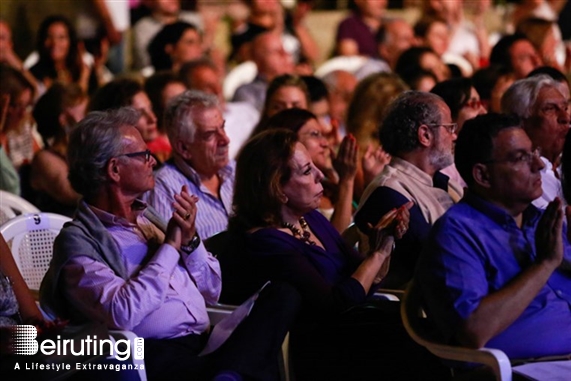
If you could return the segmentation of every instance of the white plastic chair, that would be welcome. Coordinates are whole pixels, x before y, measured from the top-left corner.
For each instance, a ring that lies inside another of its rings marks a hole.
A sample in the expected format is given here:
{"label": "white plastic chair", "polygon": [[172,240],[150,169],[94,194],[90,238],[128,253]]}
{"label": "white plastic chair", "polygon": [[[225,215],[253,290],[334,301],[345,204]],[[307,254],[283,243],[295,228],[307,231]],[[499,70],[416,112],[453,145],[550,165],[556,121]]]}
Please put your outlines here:
{"label": "white plastic chair", "polygon": [[353,74],[357,71],[364,65],[367,60],[367,58],[363,56],[338,56],[325,61],[315,72],[315,76],[321,78],[332,72],[337,70],[341,70],[349,72]]}
{"label": "white plastic chair", "polygon": [[37,293],[39,289],[42,279],[48,269],[53,253],[53,242],[66,221],[67,222],[72,220],[68,217],[52,213],[35,213],[31,214],[25,214],[12,219],[0,226],[0,232],[4,237],[6,241],[11,248],[12,254],[18,268],[31,291]]}
{"label": "white plastic chair", "polygon": [[31,213],[38,213],[41,211],[36,207],[30,203],[26,200],[18,196],[8,192],[0,190],[0,225],[4,224],[8,220],[13,218],[20,214]]}
{"label": "white plastic chair", "polygon": [[247,61],[238,65],[231,70],[226,76],[223,82],[223,95],[226,100],[231,100],[238,87],[242,85],[253,81],[256,76],[258,72],[257,65],[252,61]]}
{"label": "white plastic chair", "polygon": [[405,328],[412,339],[419,344],[423,346],[435,355],[441,358],[458,361],[482,364],[492,369],[497,380],[500,381],[512,381],[512,370],[510,360],[504,352],[498,349],[485,348],[475,349],[457,346],[448,345],[437,342],[430,337],[425,323],[427,323],[422,310],[421,296],[420,291],[413,280],[406,291],[401,306],[401,316]]}

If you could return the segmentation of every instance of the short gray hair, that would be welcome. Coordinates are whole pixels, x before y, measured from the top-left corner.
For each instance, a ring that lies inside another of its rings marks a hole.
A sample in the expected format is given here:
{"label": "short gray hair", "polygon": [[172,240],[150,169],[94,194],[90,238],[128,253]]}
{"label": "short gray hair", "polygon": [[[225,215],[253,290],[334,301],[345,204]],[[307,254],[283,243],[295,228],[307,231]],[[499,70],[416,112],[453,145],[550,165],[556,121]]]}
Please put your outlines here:
{"label": "short gray hair", "polygon": [[503,113],[514,114],[523,119],[530,117],[532,108],[535,104],[538,95],[541,89],[548,86],[554,87],[561,91],[561,84],[549,76],[544,74],[518,80],[513,83],[503,95],[501,101],[501,109]]}
{"label": "short gray hair", "polygon": [[181,137],[193,141],[196,127],[190,114],[196,109],[220,108],[220,104],[218,98],[214,95],[195,90],[188,90],[169,101],[165,111],[163,124],[166,130],[170,143],[174,148],[176,143]]}
{"label": "short gray hair", "polygon": [[405,91],[392,102],[388,107],[384,119],[379,127],[379,136],[384,150],[393,156],[412,151],[419,146],[418,137],[418,129],[421,124],[438,124],[442,122],[442,116],[440,110],[439,103],[445,104],[441,97],[435,94],[421,91]]}
{"label": "short gray hair", "polygon": [[125,107],[113,110],[90,112],[76,127],[70,135],[68,153],[69,172],[68,177],[73,189],[89,200],[96,196],[102,187],[108,180],[106,168],[110,159],[123,153],[123,134],[121,130],[121,126],[136,126],[139,119],[139,111],[129,107]]}

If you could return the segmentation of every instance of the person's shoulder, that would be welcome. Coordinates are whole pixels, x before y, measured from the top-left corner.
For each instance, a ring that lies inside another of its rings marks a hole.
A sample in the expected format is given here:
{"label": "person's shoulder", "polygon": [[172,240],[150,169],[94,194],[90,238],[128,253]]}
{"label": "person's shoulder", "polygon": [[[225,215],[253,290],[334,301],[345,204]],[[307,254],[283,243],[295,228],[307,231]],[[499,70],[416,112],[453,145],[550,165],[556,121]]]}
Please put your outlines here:
{"label": "person's shoulder", "polygon": [[353,12],[351,12],[344,18],[339,22],[338,27],[341,28],[353,26],[357,23],[361,22],[361,20],[357,14]]}
{"label": "person's shoulder", "polygon": [[444,234],[448,234],[454,229],[460,229],[464,231],[485,229],[485,222],[480,223],[479,221],[482,221],[483,214],[466,202],[460,202],[450,207],[434,224],[433,229],[436,232],[441,232]]}
{"label": "person's shoulder", "polygon": [[172,162],[168,161],[162,165],[162,167],[155,172],[155,180],[160,180],[158,181],[174,178],[183,178],[184,176],[180,170]]}

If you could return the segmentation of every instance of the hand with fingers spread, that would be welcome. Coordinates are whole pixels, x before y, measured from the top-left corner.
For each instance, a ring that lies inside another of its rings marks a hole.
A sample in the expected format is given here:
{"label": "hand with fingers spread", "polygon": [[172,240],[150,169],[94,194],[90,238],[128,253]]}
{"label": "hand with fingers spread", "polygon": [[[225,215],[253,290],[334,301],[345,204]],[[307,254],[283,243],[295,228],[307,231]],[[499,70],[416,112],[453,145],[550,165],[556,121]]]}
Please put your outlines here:
{"label": "hand with fingers spread", "polygon": [[562,204],[561,199],[557,198],[549,203],[537,226],[535,240],[537,256],[537,262],[553,266],[553,269],[557,268],[561,263],[563,259],[563,244],[562,235],[563,217]]}
{"label": "hand with fingers spread", "polygon": [[380,146],[375,150],[370,143],[362,158],[362,165],[365,182],[367,184],[371,182],[377,175],[381,173],[386,165],[390,162],[391,156],[387,153]]}
{"label": "hand with fingers spread", "polygon": [[188,194],[188,188],[185,184],[182,188],[180,193],[174,195],[175,202],[172,203],[174,210],[173,215],[168,224],[165,238],[165,242],[173,246],[178,250],[183,245],[188,245],[196,234],[196,229],[195,222],[197,210],[196,204],[198,201],[198,196]]}
{"label": "hand with fingers spread", "polygon": [[335,156],[332,152],[333,160],[333,166],[339,176],[340,181],[347,179],[352,179],[355,177],[357,170],[358,148],[356,139],[353,135],[349,134],[341,142],[338,153]]}

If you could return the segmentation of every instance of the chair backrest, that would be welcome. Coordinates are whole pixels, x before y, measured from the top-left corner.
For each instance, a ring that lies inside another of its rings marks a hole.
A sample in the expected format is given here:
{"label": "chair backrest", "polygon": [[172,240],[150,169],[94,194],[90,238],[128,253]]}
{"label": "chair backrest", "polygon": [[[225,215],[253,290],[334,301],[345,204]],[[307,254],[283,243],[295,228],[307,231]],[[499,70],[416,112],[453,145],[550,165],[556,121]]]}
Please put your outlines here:
{"label": "chair backrest", "polygon": [[231,100],[234,95],[236,91],[241,85],[246,84],[254,80],[258,72],[256,64],[252,61],[247,61],[238,65],[231,70],[226,76],[223,82],[223,93],[226,100]]}
{"label": "chair backrest", "polygon": [[39,213],[40,211],[38,208],[24,199],[18,196],[8,192],[0,190],[0,225],[4,224],[8,220],[13,218],[20,214],[33,213]]}
{"label": "chair backrest", "polygon": [[401,305],[401,316],[405,329],[413,340],[427,349],[435,355],[444,359],[466,362],[479,363],[490,367],[493,371],[498,381],[511,381],[512,377],[511,363],[503,351],[496,349],[485,348],[475,349],[449,345],[438,342],[431,333],[428,320],[422,308],[422,296],[419,287],[413,279],[410,283],[403,297]]}
{"label": "chair backrest", "polygon": [[32,292],[39,290],[42,279],[48,269],[53,253],[53,243],[60,230],[66,222],[71,221],[69,217],[51,213],[35,213],[18,216],[12,219],[0,226],[0,232],[4,237],[10,247],[17,266],[23,277],[26,283]]}

